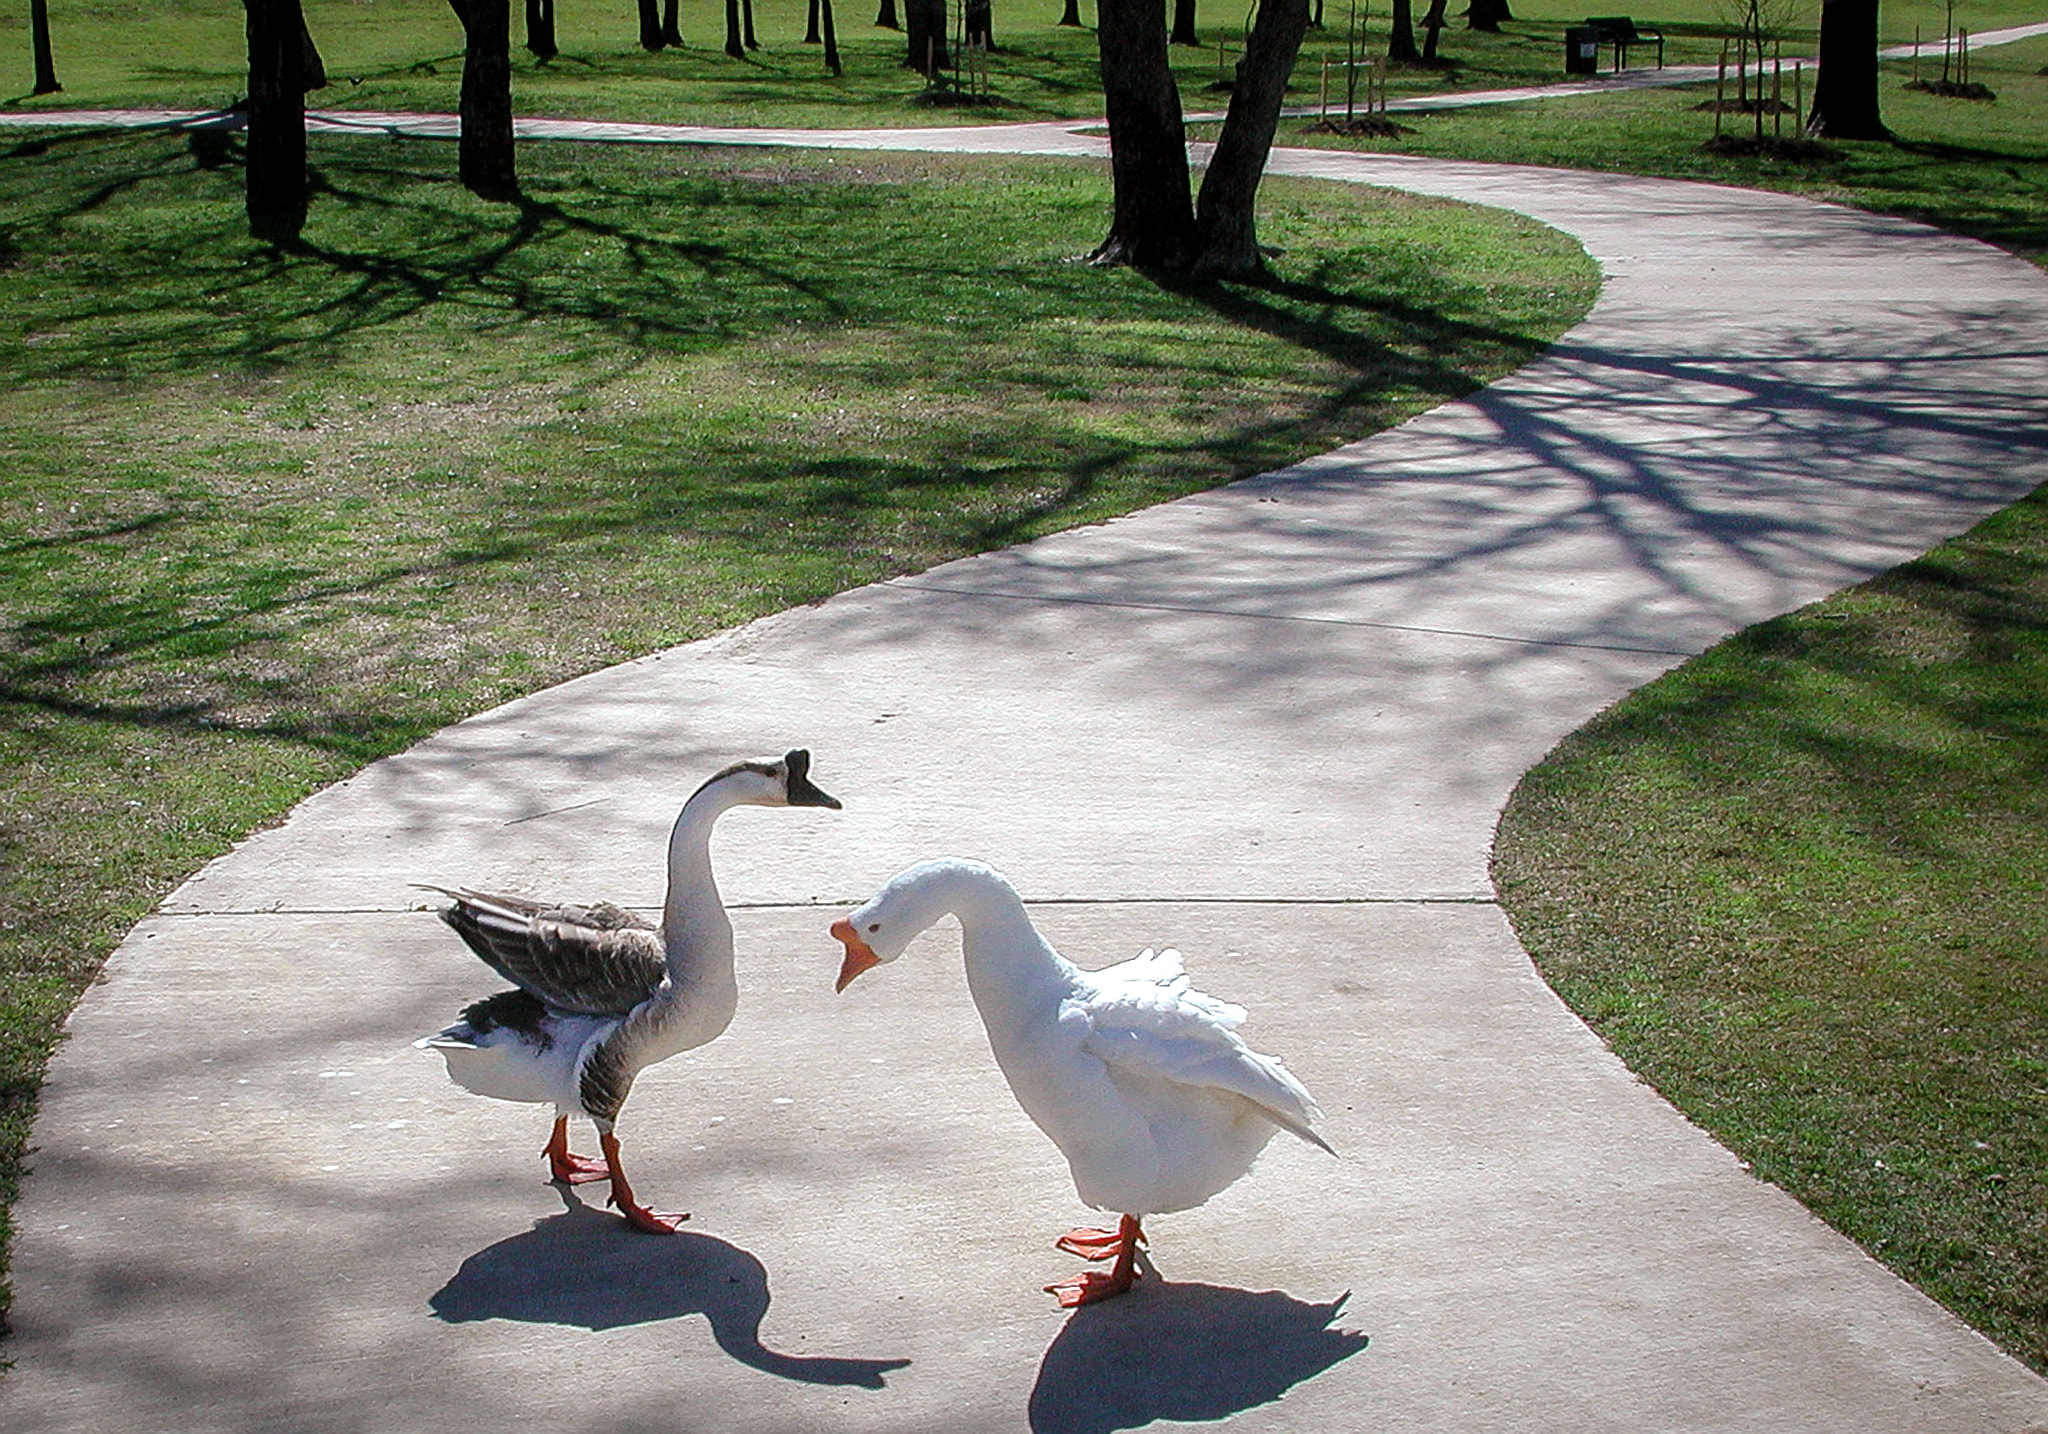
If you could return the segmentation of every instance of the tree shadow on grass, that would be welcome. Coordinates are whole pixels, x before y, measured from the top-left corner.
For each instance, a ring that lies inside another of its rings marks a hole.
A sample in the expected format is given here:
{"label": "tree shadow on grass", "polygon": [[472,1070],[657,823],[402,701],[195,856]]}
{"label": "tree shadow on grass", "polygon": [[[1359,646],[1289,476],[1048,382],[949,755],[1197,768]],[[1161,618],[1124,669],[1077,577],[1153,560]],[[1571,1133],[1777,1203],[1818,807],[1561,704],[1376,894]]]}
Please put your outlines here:
{"label": "tree shadow on grass", "polygon": [[758,1334],[770,1304],[767,1272],[756,1256],[717,1238],[686,1232],[667,1238],[649,1237],[558,1189],[565,1211],[470,1256],[428,1303],[436,1316],[449,1324],[494,1319],[578,1327],[592,1332],[702,1315],[720,1349],[740,1363],[780,1378],[806,1383],[881,1389],[889,1372],[906,1367],[911,1360],[789,1356],[764,1346]]}
{"label": "tree shadow on grass", "polygon": [[1367,1334],[1334,1325],[1350,1295],[1318,1305],[1283,1294],[1148,1279],[1117,1300],[1076,1310],[1044,1356],[1028,1408],[1032,1434],[1106,1434],[1145,1427],[1157,1421],[1214,1422],[1280,1399],[1291,1389],[1369,1347]]}

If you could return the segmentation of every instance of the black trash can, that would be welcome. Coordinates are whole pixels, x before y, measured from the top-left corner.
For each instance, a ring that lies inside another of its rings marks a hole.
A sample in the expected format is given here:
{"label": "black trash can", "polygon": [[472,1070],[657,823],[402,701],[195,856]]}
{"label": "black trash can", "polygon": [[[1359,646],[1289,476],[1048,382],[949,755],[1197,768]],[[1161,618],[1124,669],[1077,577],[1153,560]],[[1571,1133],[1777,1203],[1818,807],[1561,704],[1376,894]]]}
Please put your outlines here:
{"label": "black trash can", "polygon": [[1565,73],[1570,74],[1598,74],[1599,32],[1591,27],[1568,27],[1565,32]]}

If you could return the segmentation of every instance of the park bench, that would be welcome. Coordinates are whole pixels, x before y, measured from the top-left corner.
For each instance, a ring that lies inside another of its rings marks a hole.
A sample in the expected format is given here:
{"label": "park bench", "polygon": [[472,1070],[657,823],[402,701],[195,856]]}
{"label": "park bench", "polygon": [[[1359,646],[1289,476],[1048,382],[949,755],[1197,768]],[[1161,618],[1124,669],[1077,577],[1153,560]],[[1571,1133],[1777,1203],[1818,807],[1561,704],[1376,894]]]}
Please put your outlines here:
{"label": "park bench", "polygon": [[1634,45],[1655,44],[1658,69],[1664,68],[1663,37],[1660,31],[1652,27],[1638,26],[1631,17],[1623,16],[1589,17],[1585,22],[1586,27],[1596,32],[1598,43],[1613,46],[1614,67],[1618,70],[1626,67],[1628,49]]}

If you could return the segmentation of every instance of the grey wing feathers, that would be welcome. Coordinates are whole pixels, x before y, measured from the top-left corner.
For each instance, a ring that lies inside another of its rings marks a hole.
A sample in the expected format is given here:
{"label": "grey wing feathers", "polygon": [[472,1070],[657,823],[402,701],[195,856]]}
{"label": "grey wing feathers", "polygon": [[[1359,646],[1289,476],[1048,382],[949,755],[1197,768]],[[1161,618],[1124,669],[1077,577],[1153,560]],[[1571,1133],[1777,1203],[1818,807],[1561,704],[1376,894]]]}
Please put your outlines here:
{"label": "grey wing feathers", "polygon": [[507,979],[559,1012],[595,1016],[622,1015],[655,993],[667,973],[660,930],[642,917],[606,902],[590,906],[555,905],[523,898],[428,886],[454,900],[440,914],[482,960]]}

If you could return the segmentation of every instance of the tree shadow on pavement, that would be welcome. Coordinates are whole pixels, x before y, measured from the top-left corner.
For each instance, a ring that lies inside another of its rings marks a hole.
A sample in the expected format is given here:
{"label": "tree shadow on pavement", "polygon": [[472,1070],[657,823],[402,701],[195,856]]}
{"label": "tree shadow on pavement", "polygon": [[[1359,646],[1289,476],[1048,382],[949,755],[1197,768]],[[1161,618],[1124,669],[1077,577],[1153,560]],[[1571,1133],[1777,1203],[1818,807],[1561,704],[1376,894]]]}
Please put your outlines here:
{"label": "tree shadow on pavement", "polygon": [[909,1365],[910,1360],[788,1356],[763,1346],[758,1332],[771,1302],[766,1269],[753,1254],[711,1236],[685,1232],[665,1239],[644,1235],[560,1190],[566,1210],[472,1255],[428,1302],[435,1315],[449,1324],[494,1319],[569,1326],[598,1331],[698,1315],[706,1318],[718,1347],[742,1364],[785,1379],[812,1384],[883,1388],[886,1373]]}
{"label": "tree shadow on pavement", "polygon": [[1194,1283],[1168,1283],[1147,1279],[1125,1297],[1077,1309],[1046,1352],[1028,1407],[1032,1434],[1105,1434],[1144,1427],[1158,1420],[1215,1422],[1272,1401],[1369,1346],[1367,1334],[1334,1325],[1350,1295],[1317,1305],[1275,1291],[1259,1292]]}

